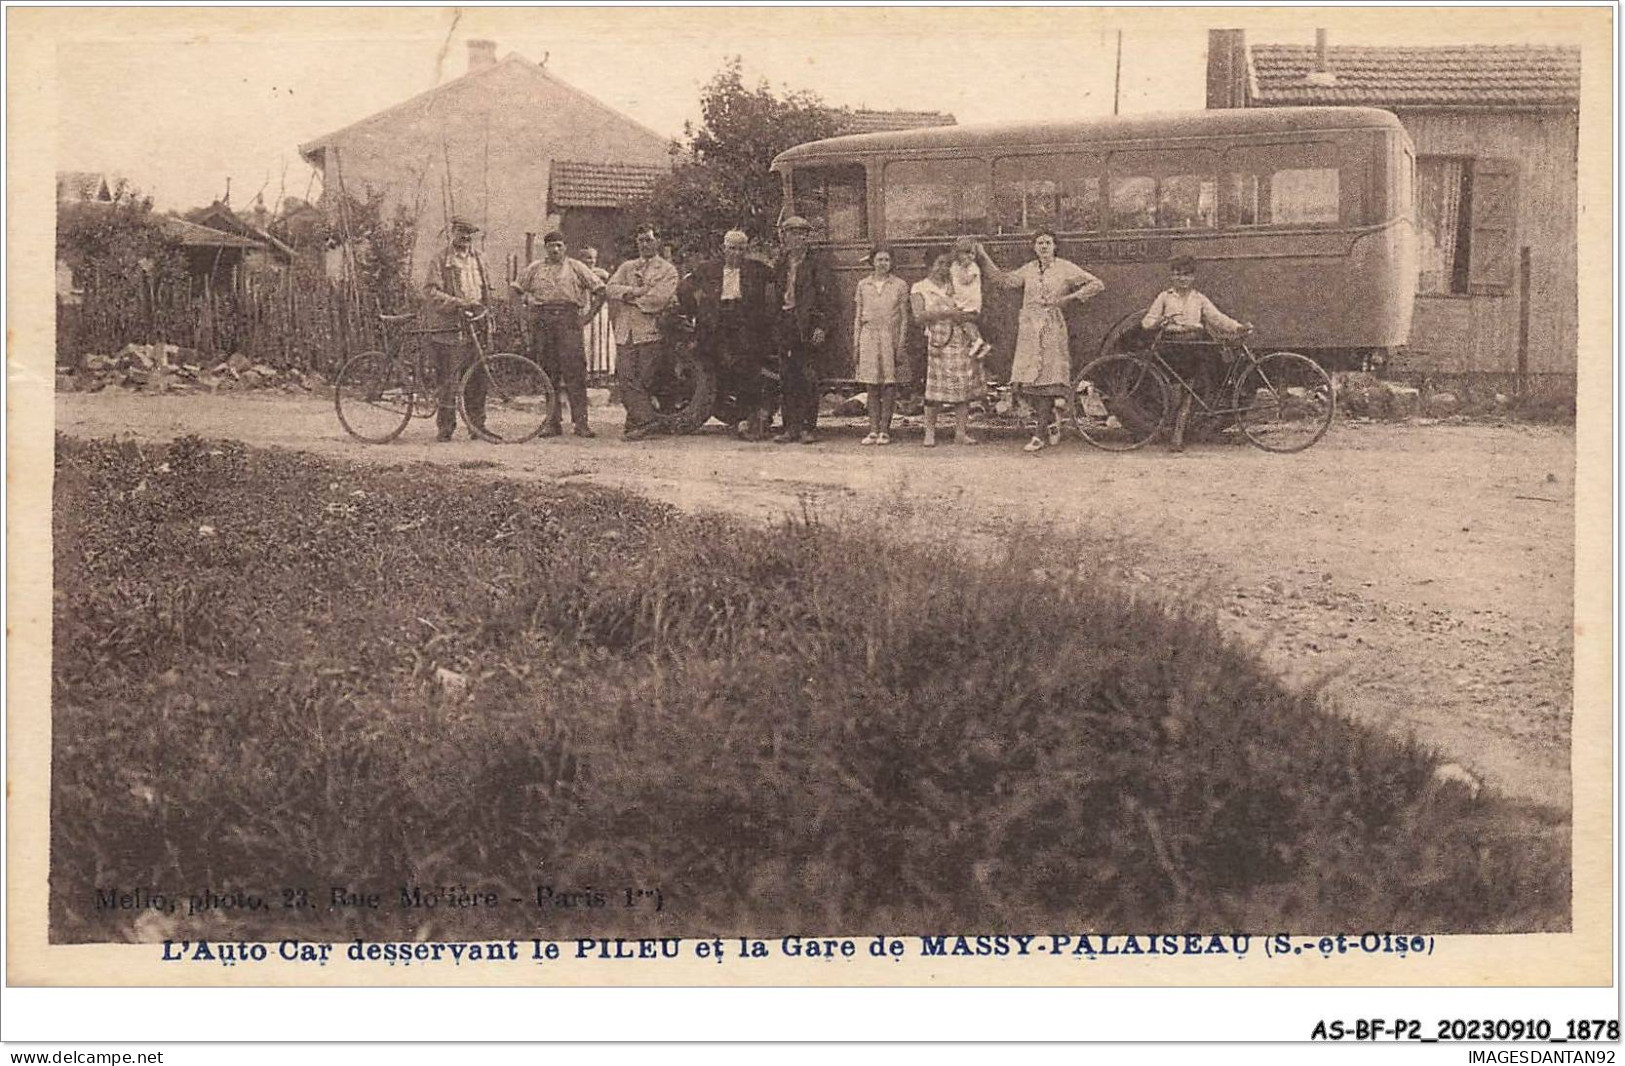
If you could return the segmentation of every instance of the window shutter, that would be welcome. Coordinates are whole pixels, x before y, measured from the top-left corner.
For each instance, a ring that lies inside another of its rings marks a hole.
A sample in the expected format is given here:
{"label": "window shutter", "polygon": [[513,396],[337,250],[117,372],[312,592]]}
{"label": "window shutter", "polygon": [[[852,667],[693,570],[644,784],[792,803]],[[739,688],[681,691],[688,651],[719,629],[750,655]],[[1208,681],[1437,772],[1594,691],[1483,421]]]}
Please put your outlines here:
{"label": "window shutter", "polygon": [[1471,233],[1469,273],[1469,292],[1473,294],[1503,294],[1511,290],[1517,261],[1516,242],[1518,164],[1514,159],[1476,157],[1473,161],[1471,195]]}

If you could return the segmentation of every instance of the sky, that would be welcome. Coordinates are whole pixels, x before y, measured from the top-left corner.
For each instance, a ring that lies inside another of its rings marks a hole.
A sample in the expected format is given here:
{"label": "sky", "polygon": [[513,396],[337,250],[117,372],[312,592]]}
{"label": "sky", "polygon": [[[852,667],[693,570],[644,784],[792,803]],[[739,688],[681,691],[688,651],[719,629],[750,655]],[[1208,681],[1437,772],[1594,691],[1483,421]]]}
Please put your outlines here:
{"label": "sky", "polygon": [[294,9],[67,11],[55,27],[58,170],[102,171],[126,177],[165,209],[189,209],[229,193],[234,207],[321,191],[296,147],[465,73],[468,39],[495,39],[499,58],[515,51],[663,135],[679,137],[685,121],[698,121],[698,89],[734,54],[742,57],[747,79],[816,92],[830,105],[948,111],[966,122],[1110,115],[1118,33],[1123,31],[1121,112],[1202,108],[1208,27],[1242,25],[1251,41],[1312,43],[1316,26],[1332,22],[1332,43],[1574,42],[1560,28],[1492,18],[1408,24],[1395,11],[1132,11],[1081,8],[611,9],[425,9]]}

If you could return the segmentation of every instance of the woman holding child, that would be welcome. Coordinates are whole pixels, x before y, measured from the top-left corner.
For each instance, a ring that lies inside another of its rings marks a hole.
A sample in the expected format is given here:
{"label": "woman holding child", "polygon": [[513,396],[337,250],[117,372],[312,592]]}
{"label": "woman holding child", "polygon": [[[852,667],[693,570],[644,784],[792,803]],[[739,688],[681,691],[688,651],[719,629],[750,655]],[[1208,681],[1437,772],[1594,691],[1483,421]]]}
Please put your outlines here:
{"label": "woman holding child", "polygon": [[1024,290],[1010,383],[1034,405],[1037,431],[1023,451],[1034,453],[1059,442],[1061,428],[1054,400],[1066,396],[1072,387],[1070,365],[1068,329],[1062,308],[1068,301],[1085,302],[1104,290],[1104,284],[1079,266],[1056,256],[1056,237],[1051,231],[1039,231],[1032,244],[1036,258],[1013,271],[1002,271],[978,243],[975,251],[985,278],[997,287]]}
{"label": "woman holding child", "polygon": [[940,405],[954,405],[956,418],[955,442],[966,446],[978,443],[969,433],[969,404],[986,390],[972,352],[973,342],[965,324],[974,320],[974,314],[960,307],[955,300],[951,275],[953,256],[951,250],[943,249],[932,254],[928,276],[912,286],[910,300],[914,320],[924,327],[927,345],[927,369],[924,399],[925,447],[934,447],[937,409]]}

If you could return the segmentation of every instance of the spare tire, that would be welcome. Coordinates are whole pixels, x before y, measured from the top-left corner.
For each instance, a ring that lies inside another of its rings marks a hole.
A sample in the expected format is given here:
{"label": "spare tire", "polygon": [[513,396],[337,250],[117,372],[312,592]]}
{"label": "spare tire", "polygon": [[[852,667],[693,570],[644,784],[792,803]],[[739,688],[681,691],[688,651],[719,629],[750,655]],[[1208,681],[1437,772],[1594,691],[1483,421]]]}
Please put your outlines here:
{"label": "spare tire", "polygon": [[679,342],[672,345],[672,356],[666,360],[651,389],[651,398],[656,414],[656,420],[661,429],[670,434],[687,434],[695,432],[710,419],[716,396],[716,379],[714,369],[704,360],[697,358],[693,344]]}

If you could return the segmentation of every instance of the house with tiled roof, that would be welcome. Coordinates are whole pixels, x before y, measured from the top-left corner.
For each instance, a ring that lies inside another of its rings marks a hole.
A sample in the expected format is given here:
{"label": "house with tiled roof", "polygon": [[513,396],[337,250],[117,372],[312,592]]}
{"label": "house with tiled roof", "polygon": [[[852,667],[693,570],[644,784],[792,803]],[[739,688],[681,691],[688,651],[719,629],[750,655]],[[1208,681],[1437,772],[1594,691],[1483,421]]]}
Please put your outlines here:
{"label": "house with tiled roof", "polygon": [[386,215],[404,209],[417,223],[414,263],[425,264],[444,241],[449,213],[465,215],[482,227],[479,241],[493,275],[514,277],[544,233],[564,221],[549,205],[554,160],[651,168],[668,166],[670,139],[606,105],[516,53],[498,60],[494,41],[469,41],[467,73],[427,92],[299,146],[300,153],[321,175],[328,208],[341,190],[359,201],[371,190],[383,194]]}
{"label": "house with tiled roof", "polygon": [[836,112],[840,135],[883,132],[956,125],[957,121],[952,114],[935,111],[901,110],[871,110],[862,108]]}
{"label": "house with tiled roof", "polygon": [[1506,375],[1514,385],[1573,392],[1576,367],[1577,323],[1578,116],[1581,65],[1579,48],[1528,45],[1360,46],[1331,44],[1322,30],[1315,44],[1248,43],[1241,30],[1217,30],[1210,33],[1206,89],[1209,108],[1326,105],[1376,106],[1396,113],[1414,144],[1414,196],[1421,260],[1410,344],[1394,356],[1393,370],[1422,374]]}
{"label": "house with tiled roof", "polygon": [[554,160],[551,165],[547,196],[548,215],[556,219],[569,247],[578,250],[589,246],[598,248],[606,262],[616,253],[617,246],[626,244],[631,228],[641,220],[628,218],[625,212],[626,205],[647,200],[659,176],[670,172],[669,164],[654,165],[637,163]]}
{"label": "house with tiled roof", "polygon": [[[207,206],[187,213],[186,220],[212,229],[254,241],[258,247],[245,253],[243,265],[247,272],[256,274],[271,273],[290,267],[294,259],[294,250],[267,230],[264,224],[234,212],[227,203],[217,200]],[[256,213],[261,218],[269,218],[262,205],[256,204]]]}
{"label": "house with tiled roof", "polygon": [[195,287],[228,290],[235,289],[251,269],[251,262],[263,258],[267,247],[262,241],[206,226],[172,214],[158,219],[165,234],[182,252]]}

